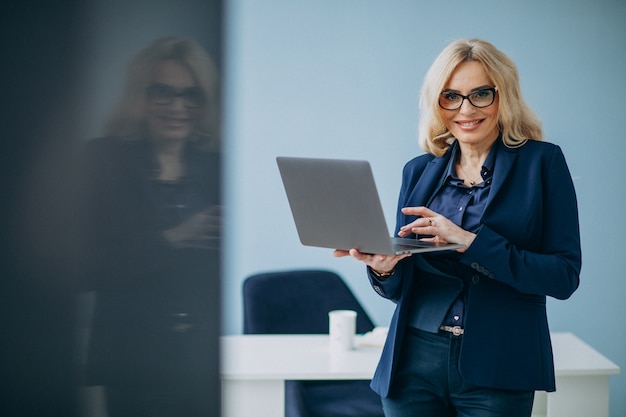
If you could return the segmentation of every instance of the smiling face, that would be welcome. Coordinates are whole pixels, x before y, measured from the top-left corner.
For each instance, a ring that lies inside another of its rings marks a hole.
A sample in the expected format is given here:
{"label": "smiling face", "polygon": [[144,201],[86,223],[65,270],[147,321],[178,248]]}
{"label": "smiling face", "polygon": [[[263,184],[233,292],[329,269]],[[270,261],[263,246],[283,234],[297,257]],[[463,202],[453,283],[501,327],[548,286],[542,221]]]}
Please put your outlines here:
{"label": "smiling face", "polygon": [[200,106],[189,106],[188,100],[189,93],[197,90],[197,84],[191,72],[180,62],[173,60],[167,60],[162,62],[156,67],[150,86],[158,86],[156,91],[149,91],[146,95],[146,121],[148,133],[151,139],[159,142],[176,141],[181,141],[187,138],[193,131],[200,112]]}
{"label": "smiling face", "polygon": [[[458,141],[461,146],[466,145],[472,147],[490,146],[497,138],[499,133],[498,124],[498,93],[494,101],[489,107],[479,108],[472,105],[467,99],[463,100],[461,107],[455,110],[440,109],[447,128]],[[476,61],[467,61],[462,63],[457,67],[444,87],[443,91],[456,93],[467,96],[481,89],[495,87],[487,75],[482,65]]]}

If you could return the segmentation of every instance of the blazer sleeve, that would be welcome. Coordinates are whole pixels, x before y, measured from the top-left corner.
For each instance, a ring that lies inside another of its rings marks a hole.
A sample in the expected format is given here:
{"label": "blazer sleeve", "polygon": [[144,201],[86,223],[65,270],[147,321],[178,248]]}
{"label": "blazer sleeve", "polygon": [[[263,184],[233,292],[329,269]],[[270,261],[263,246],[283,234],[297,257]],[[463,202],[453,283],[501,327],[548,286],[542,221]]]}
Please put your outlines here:
{"label": "blazer sleeve", "polygon": [[382,297],[387,299],[397,304],[401,300],[403,288],[403,279],[408,276],[412,276],[413,270],[413,258],[411,257],[399,261],[395,268],[394,273],[385,280],[381,280],[374,275],[368,267],[367,269],[368,277],[371,285],[376,293]]}
{"label": "blazer sleeve", "polygon": [[[523,293],[546,295],[559,299],[568,299],[578,287],[581,264],[581,254],[577,203],[573,183],[563,153],[557,145],[549,147],[553,152],[543,152],[540,158],[520,157],[516,171],[524,174],[513,178],[506,186],[509,192],[502,192],[506,200],[493,205],[499,214],[485,213],[481,229],[461,260],[484,276],[506,284]],[[536,164],[525,162],[540,159]]]}
{"label": "blazer sleeve", "polygon": [[[396,303],[400,302],[403,292],[404,287],[403,283],[404,277],[412,277],[414,273],[414,257],[410,257],[400,260],[396,266],[394,274],[384,281],[378,279],[368,270],[368,277],[371,285],[375,291],[382,297]],[[406,200],[413,190],[421,175],[429,162],[435,158],[429,154],[424,154],[413,159],[406,163],[402,171],[402,183],[399,195],[397,209],[395,234],[396,236],[400,227],[407,223],[407,217],[402,213],[401,208],[405,206]]]}

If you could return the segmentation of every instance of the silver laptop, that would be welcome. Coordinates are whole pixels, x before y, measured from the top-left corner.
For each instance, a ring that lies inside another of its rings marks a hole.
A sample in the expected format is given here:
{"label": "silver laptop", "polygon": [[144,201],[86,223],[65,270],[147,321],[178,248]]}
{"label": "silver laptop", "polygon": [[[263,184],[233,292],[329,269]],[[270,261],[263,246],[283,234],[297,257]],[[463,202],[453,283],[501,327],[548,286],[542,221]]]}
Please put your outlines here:
{"label": "silver laptop", "polygon": [[393,255],[394,254],[417,253],[462,248],[464,245],[435,242],[426,242],[413,239],[406,239],[390,237],[370,165],[368,161],[311,158],[277,157],[277,162],[299,237],[302,245],[345,250],[355,248],[364,253]]}

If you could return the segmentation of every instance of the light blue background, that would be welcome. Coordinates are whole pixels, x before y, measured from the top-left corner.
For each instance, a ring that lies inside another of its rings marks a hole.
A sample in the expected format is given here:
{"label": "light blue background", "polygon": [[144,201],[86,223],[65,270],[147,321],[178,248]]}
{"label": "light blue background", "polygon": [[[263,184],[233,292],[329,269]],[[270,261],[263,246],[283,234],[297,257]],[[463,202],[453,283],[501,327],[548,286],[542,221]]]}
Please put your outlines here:
{"label": "light blue background", "polygon": [[[389,225],[392,229],[402,164],[421,152],[416,140],[418,92],[425,72],[439,51],[453,39],[477,36],[491,41],[517,63],[526,100],[543,121],[546,139],[562,146],[572,173],[579,201],[583,250],[583,268],[580,288],[569,301],[550,300],[548,306],[551,330],[573,332],[625,370],[626,366],[626,330],[622,313],[626,287],[625,223],[626,193],[624,169],[626,114],[626,2],[605,0],[530,0],[515,2],[498,0],[450,1],[445,2],[370,0],[231,0],[227,8],[225,159],[226,219],[223,285],[224,331],[227,335],[242,332],[241,284],[246,276],[261,271],[294,268],[326,268],[340,272],[378,325],[387,325],[394,305],[378,297],[369,286],[362,266],[351,259],[333,259],[331,251],[300,246],[275,163],[277,155],[332,157],[371,160]],[[611,376],[611,417],[626,416],[626,376]]]}

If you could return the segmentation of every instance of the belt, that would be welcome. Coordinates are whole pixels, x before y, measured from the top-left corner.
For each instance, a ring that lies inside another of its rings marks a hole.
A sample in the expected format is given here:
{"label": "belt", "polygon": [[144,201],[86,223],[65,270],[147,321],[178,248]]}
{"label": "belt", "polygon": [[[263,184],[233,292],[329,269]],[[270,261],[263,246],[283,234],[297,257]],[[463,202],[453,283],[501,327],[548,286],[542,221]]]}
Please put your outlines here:
{"label": "belt", "polygon": [[439,329],[450,333],[451,333],[455,336],[459,336],[463,334],[464,333],[464,329],[462,327],[458,326],[447,326],[443,325],[439,327],[441,328]]}

